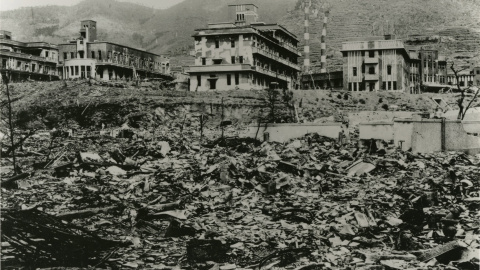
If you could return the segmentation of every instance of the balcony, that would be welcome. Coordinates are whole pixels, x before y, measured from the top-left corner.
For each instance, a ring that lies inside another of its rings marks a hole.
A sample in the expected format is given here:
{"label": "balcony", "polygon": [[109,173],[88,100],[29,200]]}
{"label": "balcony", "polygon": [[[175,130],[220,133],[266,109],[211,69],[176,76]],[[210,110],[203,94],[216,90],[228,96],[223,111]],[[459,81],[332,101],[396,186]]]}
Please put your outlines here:
{"label": "balcony", "polygon": [[290,80],[289,77],[286,76],[282,74],[274,72],[270,70],[262,68],[259,66],[252,66],[251,68],[252,70],[262,74],[266,75],[279,79],[286,81],[288,81]]}
{"label": "balcony", "polygon": [[280,63],[288,66],[296,70],[300,70],[299,66],[287,60],[277,56],[265,50],[261,49],[257,47],[252,47],[252,53],[255,54],[259,54],[271,59],[272,59]]}
{"label": "balcony", "polygon": [[378,64],[378,59],[377,57],[371,58],[366,57],[364,63],[367,64]]}
{"label": "balcony", "polygon": [[49,57],[45,58],[45,57],[36,56],[28,54],[15,52],[4,51],[0,51],[0,55],[16,58],[18,58],[30,60],[34,61],[43,62],[57,63],[57,59],[56,59]]}
{"label": "balcony", "polygon": [[188,66],[189,70],[187,71],[190,73],[194,73],[213,72],[228,72],[243,71],[247,71],[252,69],[251,65],[249,64],[222,64],[220,65],[204,65],[192,66]]}
{"label": "balcony", "polygon": [[364,77],[366,81],[372,81],[379,80],[379,75],[377,74],[365,74],[365,77]]}
{"label": "balcony", "polygon": [[128,64],[124,61],[112,59],[106,59],[100,60],[101,59],[86,58],[96,60],[96,65],[103,66],[114,66],[131,69],[135,68],[136,70],[141,71],[149,72],[159,74],[164,74],[168,75],[167,73],[163,73],[160,69],[151,68],[134,66],[133,64]]}

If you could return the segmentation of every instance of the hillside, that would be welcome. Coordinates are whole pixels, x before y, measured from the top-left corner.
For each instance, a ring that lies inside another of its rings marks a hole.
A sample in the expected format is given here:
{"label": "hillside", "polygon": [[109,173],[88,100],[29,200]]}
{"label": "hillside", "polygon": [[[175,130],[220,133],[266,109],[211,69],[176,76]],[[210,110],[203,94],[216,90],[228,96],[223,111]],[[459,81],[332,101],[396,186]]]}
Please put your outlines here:
{"label": "hillside", "polygon": [[[191,37],[195,28],[203,27],[208,23],[228,20],[227,5],[240,2],[232,0],[187,0],[166,10],[158,10],[135,4],[108,0],[100,1],[86,0],[72,7],[53,6],[25,8],[0,13],[2,28],[12,31],[15,38],[19,40],[42,40],[56,43],[65,41],[77,35],[80,19],[92,19],[98,21],[99,39],[107,40],[149,50],[156,53],[187,54],[193,45]],[[477,0],[410,0],[406,1],[374,0],[344,0],[338,1],[330,0],[319,3],[313,0],[319,11],[329,9],[330,13],[327,34],[327,63],[329,70],[339,70],[341,55],[341,42],[374,34],[394,33],[416,49],[420,46],[438,49],[450,59],[454,59],[462,64],[469,62],[480,63],[480,7]],[[294,33],[301,39],[303,35],[303,11],[300,0],[249,0],[259,6],[260,20],[267,22],[279,22]],[[319,64],[320,36],[324,13],[319,12],[317,16],[311,18],[311,32],[312,62],[314,66]],[[299,43],[303,47],[303,39]]]}

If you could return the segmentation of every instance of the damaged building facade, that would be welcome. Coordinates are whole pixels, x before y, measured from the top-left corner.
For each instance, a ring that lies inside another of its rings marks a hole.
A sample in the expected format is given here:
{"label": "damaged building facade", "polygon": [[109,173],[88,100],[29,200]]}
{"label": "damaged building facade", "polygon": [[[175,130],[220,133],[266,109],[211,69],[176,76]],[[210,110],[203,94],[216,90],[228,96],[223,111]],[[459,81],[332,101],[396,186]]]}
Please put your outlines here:
{"label": "damaged building facade", "polygon": [[395,35],[385,35],[383,39],[377,37],[373,37],[360,41],[342,42],[343,64],[343,84],[345,90],[354,91],[397,91],[414,94],[421,93],[421,88],[433,88],[446,85],[447,79],[447,63],[445,57],[439,54],[437,50],[407,50],[402,40],[395,39]]}
{"label": "damaged building facade", "polygon": [[97,25],[95,21],[91,20],[81,21],[80,37],[68,43],[59,45],[59,65],[58,69],[63,79],[88,78],[93,78],[106,81],[119,79],[128,80],[138,78],[159,78],[169,80],[173,79],[170,75],[170,69],[169,58],[141,50],[110,42],[97,40]]}
{"label": "damaged building facade", "polygon": [[10,79],[13,81],[32,80],[55,80],[59,79],[56,68],[58,60],[58,49],[56,45],[44,42],[24,42],[13,40],[11,32],[2,30],[0,32],[0,47],[1,75],[6,76],[8,71]]}
{"label": "damaged building facade", "polygon": [[409,55],[404,46],[403,41],[394,39],[390,36],[385,36],[384,41],[374,37],[370,40],[356,41],[346,42],[342,43],[344,89],[351,91],[409,91]]}
{"label": "damaged building facade", "polygon": [[296,36],[283,27],[277,24],[269,24],[258,22],[257,6],[250,4],[242,5],[229,5],[229,12],[235,22],[209,24],[207,28],[197,29],[193,36],[195,40],[195,65],[187,67],[190,78],[190,91],[202,91],[220,89],[224,90],[241,89],[262,89],[269,87],[271,83],[277,83],[279,88],[295,89],[299,68],[297,60],[299,56],[297,48],[298,40]]}

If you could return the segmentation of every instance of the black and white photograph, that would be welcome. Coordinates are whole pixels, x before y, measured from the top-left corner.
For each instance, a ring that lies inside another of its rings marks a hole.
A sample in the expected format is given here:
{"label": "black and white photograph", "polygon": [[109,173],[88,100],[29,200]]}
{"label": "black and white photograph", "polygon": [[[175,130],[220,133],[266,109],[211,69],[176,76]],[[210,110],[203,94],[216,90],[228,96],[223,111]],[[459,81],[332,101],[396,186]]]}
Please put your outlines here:
{"label": "black and white photograph", "polygon": [[175,270],[480,270],[480,0],[0,0],[0,269],[15,270],[171,269]]}

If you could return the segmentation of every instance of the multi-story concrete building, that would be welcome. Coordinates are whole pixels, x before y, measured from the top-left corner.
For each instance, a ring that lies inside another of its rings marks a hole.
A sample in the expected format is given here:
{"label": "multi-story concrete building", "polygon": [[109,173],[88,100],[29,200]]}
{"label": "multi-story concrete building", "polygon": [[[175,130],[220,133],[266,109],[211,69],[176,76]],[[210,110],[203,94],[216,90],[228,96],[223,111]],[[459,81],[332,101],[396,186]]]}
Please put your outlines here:
{"label": "multi-story concrete building", "polygon": [[384,40],[379,40],[378,37],[370,40],[362,41],[345,42],[342,44],[343,62],[344,89],[352,91],[373,91],[388,90],[409,92],[409,55],[406,50],[402,41],[394,39],[390,36],[386,36]]}
{"label": "multi-story concrete building", "polygon": [[427,50],[421,49],[418,53],[418,57],[420,61],[420,71],[421,77],[423,84],[427,86],[432,85],[445,85],[447,81],[447,71],[446,60],[444,56],[438,54],[438,50]]}
{"label": "multi-story concrete building", "polygon": [[95,21],[89,20],[81,21],[80,37],[68,43],[59,45],[59,70],[64,79],[85,78],[94,78],[100,80],[131,79],[137,76],[141,78],[161,78],[170,80],[174,79],[169,75],[170,71],[169,59],[166,57],[126,46],[110,42],[97,40],[97,26]]}
{"label": "multi-story concrete building", "polygon": [[207,28],[197,29],[193,36],[195,40],[195,65],[187,67],[187,71],[190,75],[190,91],[203,91],[211,89],[227,90],[232,89],[261,89],[269,87],[271,83],[277,83],[280,88],[295,89],[299,68],[297,60],[299,56],[297,48],[298,40],[296,36],[283,27],[277,24],[269,24],[258,22],[257,6],[250,4],[243,5],[229,5],[229,11],[235,22],[209,24]]}
{"label": "multi-story concrete building", "polygon": [[421,93],[422,89],[435,88],[445,86],[447,79],[447,63],[444,56],[440,55],[437,50],[411,50],[407,51],[402,40],[396,40],[393,35],[386,35],[384,39],[377,37],[372,37],[366,40],[349,42],[342,43],[344,80],[344,88],[353,91],[378,91],[382,90],[391,91],[402,91],[408,93]]}
{"label": "multi-story concrete building", "polygon": [[0,69],[2,76],[6,76],[8,71],[11,81],[18,81],[27,79],[38,80],[54,80],[59,79],[56,68],[58,60],[58,49],[56,45],[51,44],[44,42],[24,42],[12,40],[12,34],[8,31],[0,30],[0,60],[2,64]]}

